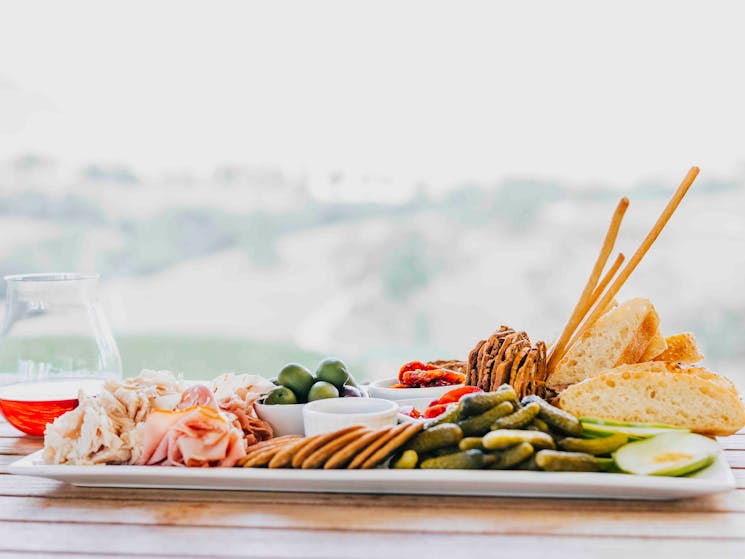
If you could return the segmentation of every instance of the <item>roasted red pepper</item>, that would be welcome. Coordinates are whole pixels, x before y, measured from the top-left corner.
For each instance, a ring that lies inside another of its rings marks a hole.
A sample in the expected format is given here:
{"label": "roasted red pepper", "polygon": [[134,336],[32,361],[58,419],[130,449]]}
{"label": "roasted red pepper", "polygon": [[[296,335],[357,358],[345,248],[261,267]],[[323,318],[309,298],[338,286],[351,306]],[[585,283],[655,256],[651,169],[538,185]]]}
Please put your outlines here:
{"label": "roasted red pepper", "polygon": [[447,404],[457,402],[461,399],[464,395],[477,392],[482,392],[481,388],[474,386],[464,386],[451,390],[447,392],[431,405],[436,404]]}
{"label": "roasted red pepper", "polygon": [[426,409],[422,415],[425,418],[432,418],[437,417],[443,413],[444,413],[449,404],[437,404]]}

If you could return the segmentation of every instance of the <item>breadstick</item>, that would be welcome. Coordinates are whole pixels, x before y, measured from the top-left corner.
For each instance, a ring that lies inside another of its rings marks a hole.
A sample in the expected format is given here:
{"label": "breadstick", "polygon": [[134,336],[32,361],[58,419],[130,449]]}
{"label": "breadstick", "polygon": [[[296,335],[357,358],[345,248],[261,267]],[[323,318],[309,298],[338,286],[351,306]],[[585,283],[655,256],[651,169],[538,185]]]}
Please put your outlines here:
{"label": "breadstick", "polygon": [[600,277],[614,246],[623,217],[629,204],[628,198],[624,197],[619,201],[610,223],[602,247],[580,297],[574,309],[559,338],[548,353],[548,370],[551,371],[562,355],[573,334],[591,308],[591,299]]}
{"label": "breadstick", "polygon": [[600,297],[623,263],[625,259],[625,255],[623,253],[619,253],[610,269],[606,273],[592,294],[590,302],[590,308],[592,308]]}
{"label": "breadstick", "polygon": [[590,315],[585,321],[582,326],[573,336],[568,346],[571,347],[597,320],[607,306],[613,299],[650,248],[668,222],[699,173],[699,168],[694,166],[689,171],[652,228],[625,266],[597,304]]}

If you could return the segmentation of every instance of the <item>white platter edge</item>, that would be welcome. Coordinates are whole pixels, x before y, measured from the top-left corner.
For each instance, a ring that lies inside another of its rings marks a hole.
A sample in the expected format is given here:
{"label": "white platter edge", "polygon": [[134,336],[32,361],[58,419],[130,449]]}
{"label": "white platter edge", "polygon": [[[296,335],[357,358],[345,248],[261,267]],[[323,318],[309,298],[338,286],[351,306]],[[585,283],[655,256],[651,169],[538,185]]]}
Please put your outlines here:
{"label": "white platter edge", "polygon": [[600,473],[451,470],[310,470],[239,468],[214,468],[208,469],[147,466],[123,466],[101,465],[95,466],[49,465],[42,463],[40,450],[9,465],[8,470],[12,474],[48,478],[84,487],[224,490],[388,494],[411,494],[518,497],[667,500],[701,496],[732,490],[735,486],[734,477],[721,451],[714,464],[692,476],[680,478]]}

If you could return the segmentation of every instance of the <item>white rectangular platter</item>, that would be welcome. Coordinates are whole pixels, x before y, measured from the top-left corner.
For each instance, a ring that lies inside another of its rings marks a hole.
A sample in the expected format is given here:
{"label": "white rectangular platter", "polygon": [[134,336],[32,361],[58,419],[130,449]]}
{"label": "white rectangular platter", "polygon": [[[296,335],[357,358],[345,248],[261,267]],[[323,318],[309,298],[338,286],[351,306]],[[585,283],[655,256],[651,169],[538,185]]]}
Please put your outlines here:
{"label": "white rectangular platter", "polygon": [[213,468],[209,469],[148,466],[93,466],[49,465],[41,463],[41,455],[39,451],[10,464],[9,471],[14,474],[50,478],[79,486],[131,488],[160,488],[257,491],[456,495],[615,499],[669,500],[700,496],[729,490],[735,487],[734,477],[722,454],[713,465],[692,476],[683,478],[638,476],[621,474],[556,472],[448,470],[311,470],[236,468]]}

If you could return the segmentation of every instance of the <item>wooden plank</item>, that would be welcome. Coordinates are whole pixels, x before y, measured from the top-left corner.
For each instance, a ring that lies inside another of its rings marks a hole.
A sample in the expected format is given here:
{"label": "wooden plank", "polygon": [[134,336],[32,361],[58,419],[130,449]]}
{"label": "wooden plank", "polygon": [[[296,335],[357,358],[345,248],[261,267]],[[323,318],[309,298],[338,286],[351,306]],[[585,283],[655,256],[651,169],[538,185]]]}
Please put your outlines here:
{"label": "wooden plank", "polygon": [[43,439],[31,437],[11,437],[7,438],[0,438],[0,455],[26,455],[40,450],[43,446]]}
{"label": "wooden plank", "polygon": [[20,431],[16,429],[12,426],[0,415],[0,438],[9,437],[24,437],[25,435]]}
{"label": "wooden plank", "polygon": [[406,532],[442,534],[473,534],[644,537],[663,535],[667,538],[728,539],[745,541],[745,514],[701,512],[636,511],[632,514],[620,514],[616,511],[594,511],[590,514],[581,505],[561,511],[543,509],[527,510],[502,510],[452,506],[436,509],[434,500],[429,506],[388,507],[380,514],[371,514],[365,509],[339,501],[332,506],[320,507],[314,504],[286,503],[251,503],[180,503],[153,501],[145,505],[137,500],[108,501],[70,498],[63,501],[58,499],[2,497],[0,501],[0,530],[5,522],[25,521],[49,523],[112,524],[233,528],[383,532]]}
{"label": "wooden plank", "polygon": [[552,558],[570,557],[574,559],[603,557],[609,559],[648,555],[652,544],[656,556],[680,559],[716,556],[720,559],[741,559],[745,546],[743,540],[656,539],[653,544],[646,538],[603,537],[591,538],[536,536],[531,533],[530,526],[525,527],[526,535],[498,536],[487,534],[464,534],[442,533],[418,534],[415,538],[409,533],[389,532],[384,534],[365,532],[318,530],[304,531],[279,529],[215,528],[200,528],[173,526],[85,525],[67,524],[42,524],[31,522],[15,522],[3,525],[4,536],[0,541],[0,550],[6,551],[86,553],[115,552],[128,556],[159,553],[169,556],[246,557],[351,559],[375,557],[421,556],[423,550],[437,550],[437,555],[454,559],[493,556],[496,550],[517,550],[520,557],[527,559],[544,559],[549,552]]}
{"label": "wooden plank", "polygon": [[21,456],[13,455],[0,455],[0,473],[5,473],[4,470],[4,466],[13,462],[19,459],[20,457]]}
{"label": "wooden plank", "polygon": [[334,494],[224,491],[93,488],[81,488],[48,479],[16,476],[0,476],[0,495],[19,497],[43,497],[49,500],[83,499],[113,502],[136,500],[145,506],[152,502],[189,503],[239,503],[247,507],[262,506],[268,504],[283,504],[298,506],[330,507],[340,505],[351,505],[378,515],[382,509],[416,507],[431,509],[448,508],[474,509],[489,514],[498,514],[506,510],[548,510],[560,514],[564,511],[574,510],[620,512],[655,511],[673,514],[679,512],[745,512],[745,491],[733,491],[701,498],[667,502],[520,498],[412,496],[400,495],[354,495]]}
{"label": "wooden plank", "polygon": [[725,453],[727,461],[733,469],[745,469],[745,452],[739,451],[730,451]]}
{"label": "wooden plank", "polygon": [[735,480],[737,489],[745,489],[745,469],[734,469],[732,470]]}
{"label": "wooden plank", "polygon": [[725,438],[726,439],[720,439],[720,445],[726,450],[745,450],[745,435],[739,434],[734,436]]}

